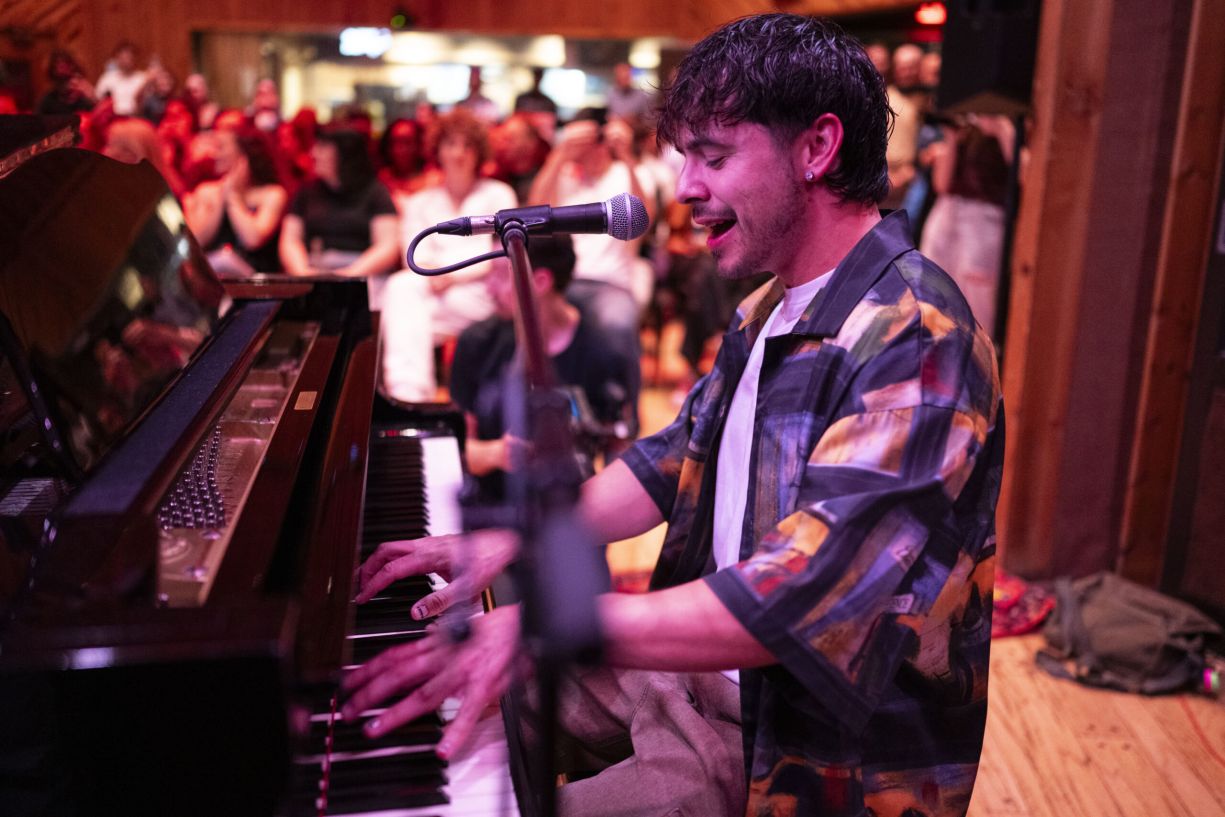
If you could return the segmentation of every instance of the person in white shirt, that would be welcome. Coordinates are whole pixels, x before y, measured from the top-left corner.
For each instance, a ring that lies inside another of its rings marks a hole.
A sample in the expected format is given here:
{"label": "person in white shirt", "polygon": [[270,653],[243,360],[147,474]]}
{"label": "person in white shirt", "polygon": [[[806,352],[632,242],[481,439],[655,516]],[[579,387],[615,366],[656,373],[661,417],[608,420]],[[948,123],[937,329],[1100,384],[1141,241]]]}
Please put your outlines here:
{"label": "person in white shirt", "polygon": [[[493,314],[494,304],[483,281],[491,266],[486,262],[453,273],[427,278],[405,269],[391,276],[382,294],[383,390],[389,397],[406,402],[433,400],[437,385],[432,348]],[[459,108],[437,120],[427,135],[427,152],[442,170],[440,181],[407,198],[403,203],[402,246],[406,248],[419,232],[435,224],[462,216],[490,214],[517,206],[517,198],[509,184],[479,176],[479,170],[490,154],[485,126],[472,113]],[[490,239],[432,235],[416,247],[415,262],[425,268],[441,267],[490,251]]]}
{"label": "person in white shirt", "polygon": [[[626,191],[642,200],[653,222],[655,205],[655,186],[651,174],[642,171],[632,150],[633,132],[629,124],[617,118],[609,119],[603,109],[584,109],[562,130],[556,146],[537,175],[530,192],[530,203],[560,206],[603,201]],[[629,405],[636,407],[641,383],[639,331],[639,318],[651,295],[653,273],[649,263],[638,256],[639,240],[623,242],[606,235],[574,235],[576,262],[573,282],[566,294],[598,327],[625,363]]]}
{"label": "person in white shirt", "polygon": [[136,68],[137,54],[135,45],[128,41],[122,41],[115,47],[111,62],[99,79],[95,86],[95,94],[97,99],[111,98],[113,110],[117,116],[133,116],[137,114],[139,96],[147,81],[147,73]]}

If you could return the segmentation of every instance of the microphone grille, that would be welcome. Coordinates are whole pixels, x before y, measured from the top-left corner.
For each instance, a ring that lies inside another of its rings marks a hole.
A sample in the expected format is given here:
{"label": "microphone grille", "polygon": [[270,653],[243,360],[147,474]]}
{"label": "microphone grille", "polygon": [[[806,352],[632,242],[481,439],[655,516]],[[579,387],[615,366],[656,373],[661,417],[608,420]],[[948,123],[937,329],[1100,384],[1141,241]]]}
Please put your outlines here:
{"label": "microphone grille", "polygon": [[608,235],[621,240],[630,240],[638,238],[646,232],[648,225],[648,217],[646,209],[642,201],[638,198],[628,193],[621,193],[608,200]]}

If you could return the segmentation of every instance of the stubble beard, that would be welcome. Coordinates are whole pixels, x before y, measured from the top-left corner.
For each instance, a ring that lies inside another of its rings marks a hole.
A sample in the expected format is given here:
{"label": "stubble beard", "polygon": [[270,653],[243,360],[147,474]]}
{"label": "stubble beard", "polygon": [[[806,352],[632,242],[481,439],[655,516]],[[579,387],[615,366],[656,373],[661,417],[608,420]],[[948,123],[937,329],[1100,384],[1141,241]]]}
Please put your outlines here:
{"label": "stubble beard", "polygon": [[741,253],[739,258],[726,258],[726,250],[712,250],[718,276],[728,280],[743,280],[764,272],[777,273],[778,261],[787,252],[793,252],[796,242],[795,234],[799,229],[805,191],[802,184],[789,180],[784,185],[776,205],[766,212],[762,212],[754,221],[759,221],[761,225],[754,230],[758,235],[751,247],[746,239],[747,233],[743,227],[744,221],[738,220],[735,229],[742,232],[735,237],[739,244]]}

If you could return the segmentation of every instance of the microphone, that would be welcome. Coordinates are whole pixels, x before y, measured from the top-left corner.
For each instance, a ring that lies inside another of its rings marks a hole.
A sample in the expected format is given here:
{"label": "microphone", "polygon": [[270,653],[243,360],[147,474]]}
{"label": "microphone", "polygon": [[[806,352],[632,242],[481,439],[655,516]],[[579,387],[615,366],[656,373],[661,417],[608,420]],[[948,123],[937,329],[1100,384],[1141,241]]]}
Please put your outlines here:
{"label": "microphone", "polygon": [[644,234],[648,226],[648,217],[643,201],[628,193],[621,193],[604,202],[554,207],[544,205],[500,210],[495,215],[463,217],[438,224],[432,231],[440,234],[464,236],[496,233],[500,235],[509,223],[518,222],[530,233],[542,235],[582,233],[593,234],[606,234],[620,240],[632,240]]}

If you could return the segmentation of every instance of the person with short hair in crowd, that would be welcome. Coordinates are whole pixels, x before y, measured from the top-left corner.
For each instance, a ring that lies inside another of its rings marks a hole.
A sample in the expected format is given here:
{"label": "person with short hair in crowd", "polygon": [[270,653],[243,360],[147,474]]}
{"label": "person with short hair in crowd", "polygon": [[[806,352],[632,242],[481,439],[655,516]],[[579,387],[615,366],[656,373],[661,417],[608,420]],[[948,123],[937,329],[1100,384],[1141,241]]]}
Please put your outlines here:
{"label": "person with short hair in crowd", "polygon": [[606,105],[610,116],[637,123],[650,121],[653,117],[655,100],[651,94],[636,85],[633,80],[633,69],[628,63],[622,62],[614,66],[613,83],[606,97]]}
{"label": "person with short hair in crowd", "polygon": [[[672,425],[633,446],[583,486],[577,513],[600,543],[638,535],[666,521],[667,531],[648,594],[606,593],[596,598],[605,666],[576,668],[561,681],[558,756],[562,771],[586,772],[556,790],[561,815],[821,815],[825,817],[959,817],[969,810],[986,724],[995,545],[994,519],[1003,465],[1003,409],[993,347],[952,279],[914,248],[905,213],[879,214],[889,184],[885,151],[891,115],[883,82],[859,44],[832,22],[799,15],[767,14],[738,19],[705,38],[684,57],[660,115],[659,133],[686,157],[676,193],[705,229],[719,275],[737,280],[767,270],[775,276],[739,305],[711,373],[696,384]],[[391,699],[364,727],[367,737],[380,737],[454,696],[463,701],[437,749],[448,758],[466,741],[479,713],[525,671],[519,607],[503,606],[470,620],[466,631],[442,627],[409,644],[391,647],[344,678],[342,715],[351,720]],[[357,601],[363,602],[403,575],[451,567],[465,553],[460,586],[481,588],[518,553],[513,533],[485,530],[461,536],[386,543],[359,569]],[[414,618],[435,614],[459,595],[454,583],[414,604]]]}
{"label": "person with short hair in crowd", "polygon": [[[513,382],[523,374],[512,362],[516,354],[515,315],[517,306],[510,263],[498,258],[484,281],[497,307],[494,315],[465,329],[459,336],[449,386],[451,399],[464,411],[468,429],[464,452],[468,471],[478,479],[480,499],[497,502],[505,498],[502,476],[513,467],[512,448],[527,435],[523,429],[510,429],[504,403],[520,390]],[[593,323],[564,298],[576,261],[570,236],[531,236],[528,252],[532,269],[529,278],[545,352],[551,360],[560,385],[577,389],[590,413],[591,427],[578,429],[578,436],[593,435],[583,443],[589,459],[614,441],[617,427],[625,417],[626,386],[622,367]]]}

